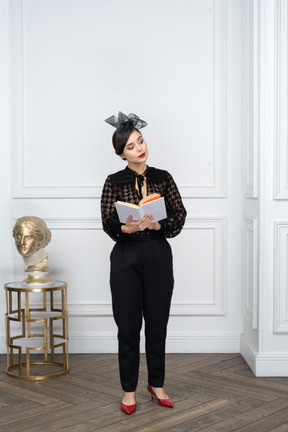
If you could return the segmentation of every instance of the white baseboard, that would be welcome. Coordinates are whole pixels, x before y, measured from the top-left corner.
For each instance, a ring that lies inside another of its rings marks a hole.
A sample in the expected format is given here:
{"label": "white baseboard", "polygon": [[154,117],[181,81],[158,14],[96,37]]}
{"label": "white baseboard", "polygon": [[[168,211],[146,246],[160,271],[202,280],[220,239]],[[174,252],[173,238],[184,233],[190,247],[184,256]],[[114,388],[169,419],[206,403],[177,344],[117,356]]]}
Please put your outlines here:
{"label": "white baseboard", "polygon": [[256,377],[284,377],[288,376],[288,352],[278,353],[280,352],[258,353],[256,347],[247,340],[244,335],[241,335],[240,342],[240,352],[243,357],[249,366]]}
{"label": "white baseboard", "polygon": [[[167,335],[166,346],[166,353],[238,353],[240,349],[240,334],[238,333],[225,334],[221,333],[205,334],[179,334],[171,333]],[[118,349],[117,337],[115,333],[86,335],[73,333],[75,334],[70,334],[69,343],[69,352],[72,353],[111,353],[116,353]],[[144,345],[144,339],[142,336],[140,346],[141,352],[145,352]]]}
{"label": "white baseboard", "polygon": [[167,353],[239,353],[240,349],[240,333],[204,333],[197,334],[193,333],[189,334],[180,334],[172,333],[167,335],[166,348]]}
{"label": "white baseboard", "polygon": [[[238,353],[240,348],[240,333],[211,333],[207,334],[181,333],[171,333],[167,335],[166,346],[166,353]],[[118,349],[118,345],[116,332],[102,333],[79,333],[71,332],[69,335],[69,353],[117,353]],[[6,353],[6,341],[3,335],[0,339],[0,344],[1,354]],[[142,335],[140,346],[141,352],[145,352],[144,343],[144,338]],[[34,339],[35,345],[39,342]],[[41,345],[40,340],[38,345]]]}
{"label": "white baseboard", "polygon": [[254,374],[254,375],[258,376],[256,374],[256,364],[257,350],[255,346],[251,343],[249,343],[244,334],[241,334],[240,341],[240,353],[247,363]]}

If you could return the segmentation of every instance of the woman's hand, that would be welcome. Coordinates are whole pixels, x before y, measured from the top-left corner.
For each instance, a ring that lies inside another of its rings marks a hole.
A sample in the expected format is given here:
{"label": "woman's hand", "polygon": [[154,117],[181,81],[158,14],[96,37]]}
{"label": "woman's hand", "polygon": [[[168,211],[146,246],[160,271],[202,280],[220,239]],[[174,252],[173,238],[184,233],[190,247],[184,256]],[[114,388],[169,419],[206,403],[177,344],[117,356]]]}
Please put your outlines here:
{"label": "woman's hand", "polygon": [[155,229],[156,228],[151,228],[149,227],[158,223],[152,223],[153,217],[153,215],[146,214],[145,216],[138,221],[134,221],[132,220],[132,216],[130,214],[126,221],[126,224],[121,226],[121,229],[123,233],[131,234],[132,233],[139,231],[143,231],[147,228],[151,229]]}
{"label": "woman's hand", "polygon": [[148,226],[147,228],[151,230],[155,230],[157,231],[161,229],[161,226],[159,222],[151,222]]}

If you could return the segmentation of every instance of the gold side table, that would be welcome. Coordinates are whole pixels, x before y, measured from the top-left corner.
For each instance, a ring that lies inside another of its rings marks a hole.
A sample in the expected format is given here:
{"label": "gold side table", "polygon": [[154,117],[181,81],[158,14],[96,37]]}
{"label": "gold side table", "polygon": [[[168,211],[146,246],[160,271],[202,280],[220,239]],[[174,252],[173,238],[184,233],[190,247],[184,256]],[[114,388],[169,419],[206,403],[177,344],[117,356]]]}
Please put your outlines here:
{"label": "gold side table", "polygon": [[[7,364],[6,373],[10,376],[20,379],[33,380],[42,380],[63,375],[68,372],[68,323],[67,300],[67,283],[63,282],[54,282],[48,286],[38,285],[28,286],[20,282],[5,283],[6,301],[6,312],[5,319],[6,323],[7,357]],[[40,360],[32,361],[30,354],[34,351],[38,352]],[[14,351],[17,351],[18,355],[15,355]],[[32,369],[37,370],[34,374]],[[33,296],[33,303],[30,302]],[[18,358],[15,362],[15,357]]]}

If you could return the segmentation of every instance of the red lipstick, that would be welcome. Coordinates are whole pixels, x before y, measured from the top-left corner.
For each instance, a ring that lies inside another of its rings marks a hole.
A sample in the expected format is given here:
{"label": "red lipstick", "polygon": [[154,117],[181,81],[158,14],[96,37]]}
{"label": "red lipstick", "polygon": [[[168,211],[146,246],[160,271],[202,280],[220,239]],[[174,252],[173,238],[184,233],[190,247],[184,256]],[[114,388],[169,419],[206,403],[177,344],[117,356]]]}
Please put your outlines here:
{"label": "red lipstick", "polygon": [[145,153],[143,153],[138,157],[141,158],[145,157]]}

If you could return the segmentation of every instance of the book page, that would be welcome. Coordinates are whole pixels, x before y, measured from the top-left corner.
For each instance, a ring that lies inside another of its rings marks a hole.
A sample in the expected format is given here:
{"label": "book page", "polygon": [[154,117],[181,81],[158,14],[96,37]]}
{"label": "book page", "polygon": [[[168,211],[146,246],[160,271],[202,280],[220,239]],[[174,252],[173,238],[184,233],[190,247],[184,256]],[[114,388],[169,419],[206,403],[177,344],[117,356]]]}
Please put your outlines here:
{"label": "book page", "polygon": [[136,207],[130,206],[124,204],[118,203],[120,202],[115,202],[115,205],[120,222],[126,224],[126,221],[130,214],[133,218],[133,221],[137,221],[137,220],[141,219],[140,207]]}
{"label": "book page", "polygon": [[115,202],[117,212],[120,222],[125,224],[128,217],[132,215],[134,221],[140,220],[145,214],[152,214],[154,217],[153,222],[156,222],[165,219],[167,216],[165,204],[164,197],[155,200],[147,203],[138,208],[119,203],[120,202]]}
{"label": "book page", "polygon": [[162,220],[166,218],[167,216],[164,197],[163,197],[147,203],[141,205],[141,211],[143,216],[146,214],[152,214],[154,217],[153,222],[161,221]]}

